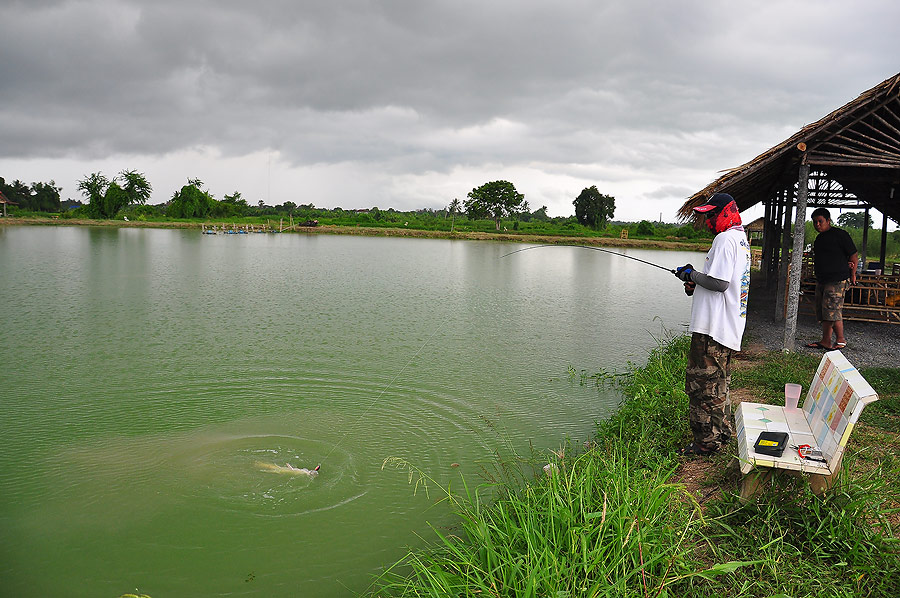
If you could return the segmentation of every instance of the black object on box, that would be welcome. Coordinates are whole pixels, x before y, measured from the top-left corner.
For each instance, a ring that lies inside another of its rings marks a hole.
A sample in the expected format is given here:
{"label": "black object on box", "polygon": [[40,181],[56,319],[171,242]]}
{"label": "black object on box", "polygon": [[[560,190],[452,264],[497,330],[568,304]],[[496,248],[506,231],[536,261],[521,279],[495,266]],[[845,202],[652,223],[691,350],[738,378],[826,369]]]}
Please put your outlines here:
{"label": "black object on box", "polygon": [[783,454],[788,442],[789,434],[784,432],[767,432],[761,432],[754,446],[754,451],[760,454],[779,457]]}

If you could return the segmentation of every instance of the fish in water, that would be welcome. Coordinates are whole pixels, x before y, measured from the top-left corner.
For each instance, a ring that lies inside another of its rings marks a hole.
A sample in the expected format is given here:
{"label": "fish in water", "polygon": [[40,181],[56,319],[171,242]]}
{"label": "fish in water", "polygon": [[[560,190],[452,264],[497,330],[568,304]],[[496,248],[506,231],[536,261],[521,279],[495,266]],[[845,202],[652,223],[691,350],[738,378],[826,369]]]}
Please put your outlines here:
{"label": "fish in water", "polygon": [[292,475],[304,475],[312,478],[317,476],[321,466],[317,466],[313,469],[301,468],[297,468],[288,463],[284,466],[280,466],[272,463],[256,462],[257,467],[261,470],[273,473]]}

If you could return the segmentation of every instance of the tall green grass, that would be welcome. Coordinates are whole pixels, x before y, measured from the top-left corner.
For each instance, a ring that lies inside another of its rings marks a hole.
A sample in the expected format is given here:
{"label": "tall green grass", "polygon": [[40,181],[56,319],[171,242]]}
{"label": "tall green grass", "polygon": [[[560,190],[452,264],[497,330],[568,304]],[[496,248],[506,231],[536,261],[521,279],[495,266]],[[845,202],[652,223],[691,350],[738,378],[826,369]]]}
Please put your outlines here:
{"label": "tall green grass", "polygon": [[730,562],[703,567],[693,556],[702,516],[681,485],[669,482],[673,469],[649,468],[635,462],[633,453],[611,444],[603,449],[556,461],[553,474],[513,492],[509,488],[499,500],[487,505],[468,489],[460,496],[448,495],[460,519],[461,529],[454,535],[435,529],[439,542],[429,550],[413,552],[378,580],[378,595],[415,596],[677,596],[677,588],[693,577],[712,578],[745,564]]}
{"label": "tall green grass", "polygon": [[[618,380],[624,397],[615,415],[598,425],[596,437],[585,452],[567,451],[551,457],[548,476],[535,464],[537,475],[491,479],[492,499],[463,482],[460,492],[440,489],[459,520],[452,532],[435,528],[435,539],[427,549],[411,551],[376,580],[371,593],[381,596],[549,596],[555,598],[590,596],[688,597],[827,596],[897,597],[900,593],[900,552],[894,533],[900,494],[895,481],[900,473],[897,459],[865,460],[865,451],[848,451],[842,481],[821,497],[813,495],[802,478],[779,478],[757,501],[745,504],[736,498],[736,484],[723,474],[725,460],[703,461],[713,469],[709,483],[725,485],[720,497],[701,506],[678,480],[682,463],[673,451],[689,437],[686,419],[687,399],[683,389],[688,337],[667,339],[650,353],[646,366],[632,366],[626,376],[599,374],[597,379]],[[783,388],[783,380],[806,370],[810,364],[774,352],[744,378],[764,388]],[[409,468],[409,464],[395,459],[393,464]],[[415,471],[419,482],[428,477]]]}

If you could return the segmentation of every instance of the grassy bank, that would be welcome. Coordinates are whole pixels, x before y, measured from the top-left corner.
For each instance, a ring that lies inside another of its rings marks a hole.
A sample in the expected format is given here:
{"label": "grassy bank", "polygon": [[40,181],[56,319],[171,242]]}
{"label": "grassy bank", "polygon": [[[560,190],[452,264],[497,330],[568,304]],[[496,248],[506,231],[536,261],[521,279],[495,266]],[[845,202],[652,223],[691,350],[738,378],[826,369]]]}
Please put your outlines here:
{"label": "grassy bank", "polygon": [[[589,449],[551,458],[552,475],[546,477],[535,462],[536,475],[498,476],[490,481],[495,501],[484,501],[476,488],[444,493],[458,516],[457,528],[437,531],[431,548],[410,553],[377,581],[375,596],[642,596],[754,597],[759,596],[900,596],[900,547],[897,542],[900,495],[897,423],[900,419],[900,369],[863,371],[883,400],[865,414],[848,447],[839,483],[822,497],[814,496],[801,478],[778,478],[775,485],[755,502],[745,505],[736,499],[737,477],[728,473],[729,456],[685,462],[673,454],[689,437],[685,418],[670,415],[686,413],[687,398],[682,389],[688,339],[681,336],[651,352],[647,364],[619,377],[625,399],[616,415],[601,424]],[[774,353],[755,357],[736,374],[733,386],[774,401],[782,394],[784,381],[811,378],[817,362],[809,357]],[[604,373],[596,378],[604,383],[612,378]]]}
{"label": "grassy bank", "polygon": [[[687,240],[676,238],[663,238],[641,237],[622,238],[614,236],[603,236],[570,234],[566,235],[520,231],[497,232],[477,230],[453,230],[419,229],[406,227],[321,225],[314,227],[296,227],[286,231],[308,234],[324,234],[452,239],[463,240],[485,240],[541,244],[571,244],[617,247],[695,251],[708,251],[710,244],[710,239]],[[137,221],[81,219],[25,218],[8,217],[0,220],[0,225],[92,226],[106,227],[200,229],[211,222],[196,220],[171,220]],[[256,218],[252,224],[256,226],[266,226],[265,218],[259,223]],[[278,225],[270,222],[274,229],[278,231]]]}

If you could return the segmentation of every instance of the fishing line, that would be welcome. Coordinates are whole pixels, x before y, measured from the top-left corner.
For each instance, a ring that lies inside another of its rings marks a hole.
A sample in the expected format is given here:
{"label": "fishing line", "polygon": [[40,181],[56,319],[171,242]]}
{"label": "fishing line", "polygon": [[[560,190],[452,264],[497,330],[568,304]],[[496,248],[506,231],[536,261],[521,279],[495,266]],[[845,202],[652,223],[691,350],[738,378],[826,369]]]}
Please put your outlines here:
{"label": "fishing line", "polygon": [[676,270],[665,267],[642,259],[606,249],[592,246],[580,245],[566,245],[544,244],[520,249],[503,255],[498,259],[520,252],[538,248],[549,247],[574,247],[594,250],[603,252],[640,262],[666,271],[675,275]]}
{"label": "fishing line", "polygon": [[444,325],[440,324],[435,330],[425,341],[412,357],[410,358],[390,381],[362,412],[352,426],[348,426],[348,429],[322,460],[319,465],[330,457],[336,449],[340,446],[350,433],[350,430],[356,426],[369,411],[394,384],[409,366],[430,343],[435,336],[443,329]]}
{"label": "fishing line", "polygon": [[[355,427],[381,399],[384,395],[395,383],[411,364],[431,342],[436,335],[443,329],[443,325],[439,325],[412,356],[373,400],[369,403],[353,424],[333,446],[321,461],[319,465],[330,457],[345,440],[350,433],[351,429]],[[545,247],[575,247],[600,251],[646,264],[672,273],[677,271],[648,261],[621,253],[597,247],[582,245],[562,245],[544,244],[521,249],[502,255],[499,259],[520,252]]]}

